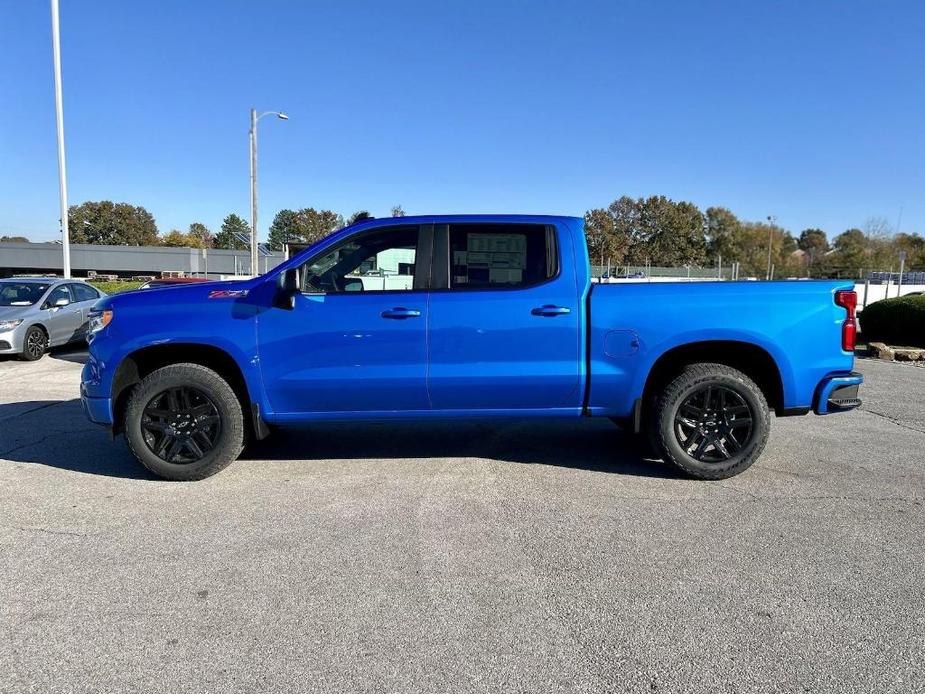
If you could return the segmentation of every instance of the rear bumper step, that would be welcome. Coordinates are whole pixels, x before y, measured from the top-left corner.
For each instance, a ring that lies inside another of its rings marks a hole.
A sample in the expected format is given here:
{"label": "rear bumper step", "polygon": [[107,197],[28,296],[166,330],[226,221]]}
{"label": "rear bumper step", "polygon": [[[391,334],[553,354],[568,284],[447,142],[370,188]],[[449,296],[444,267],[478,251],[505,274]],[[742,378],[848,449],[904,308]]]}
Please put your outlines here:
{"label": "rear bumper step", "polygon": [[854,372],[850,374],[828,377],[821,382],[817,388],[817,393],[814,408],[816,414],[828,414],[848,411],[858,407],[863,403],[858,396],[859,387],[863,381],[863,377],[860,373]]}

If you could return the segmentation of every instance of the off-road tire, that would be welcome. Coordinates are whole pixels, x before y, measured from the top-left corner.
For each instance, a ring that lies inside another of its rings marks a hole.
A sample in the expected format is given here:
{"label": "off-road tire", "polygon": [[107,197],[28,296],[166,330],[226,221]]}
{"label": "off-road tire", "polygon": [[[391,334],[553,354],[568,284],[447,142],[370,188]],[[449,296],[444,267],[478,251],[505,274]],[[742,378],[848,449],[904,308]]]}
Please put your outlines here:
{"label": "off-road tire", "polygon": [[[770,431],[770,414],[767,402],[760,388],[750,378],[740,371],[722,364],[708,363],[690,364],[670,381],[656,400],[649,422],[650,439],[663,459],[690,476],[702,480],[719,480],[735,476],[750,467],[761,454],[767,442]],[[681,406],[689,396],[708,385],[716,386],[732,391],[743,399],[749,407],[752,424],[751,434],[740,450],[726,460],[719,462],[704,462],[688,454],[677,437],[675,418]]]}
{"label": "off-road tire", "polygon": [[[190,363],[181,363],[163,367],[153,372],[142,380],[133,390],[126,406],[124,428],[127,445],[132,453],[143,466],[159,477],[174,481],[192,481],[201,480],[217,473],[237,459],[243,448],[245,433],[245,424],[240,401],[231,386],[216,372],[204,366]],[[220,421],[220,432],[212,449],[205,452],[203,457],[196,461],[182,464],[169,462],[157,456],[145,441],[142,429],[142,417],[147,404],[169,388],[192,387],[207,396],[217,410]]]}

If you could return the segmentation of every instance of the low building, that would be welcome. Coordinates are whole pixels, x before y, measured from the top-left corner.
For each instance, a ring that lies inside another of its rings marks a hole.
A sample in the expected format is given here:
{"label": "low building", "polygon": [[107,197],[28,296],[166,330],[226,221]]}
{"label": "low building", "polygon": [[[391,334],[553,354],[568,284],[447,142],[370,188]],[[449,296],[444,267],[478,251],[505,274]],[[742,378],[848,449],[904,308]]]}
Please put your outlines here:
{"label": "low building", "polygon": [[[252,275],[249,251],[240,251],[167,247],[110,246],[83,244],[70,244],[72,276],[84,277],[100,274],[129,278],[135,276],[160,276],[164,272],[215,278],[237,275]],[[57,243],[1,242],[0,247],[0,277],[27,274],[61,275],[63,266],[62,244]],[[258,275],[280,264],[284,258],[282,252],[259,257]]]}

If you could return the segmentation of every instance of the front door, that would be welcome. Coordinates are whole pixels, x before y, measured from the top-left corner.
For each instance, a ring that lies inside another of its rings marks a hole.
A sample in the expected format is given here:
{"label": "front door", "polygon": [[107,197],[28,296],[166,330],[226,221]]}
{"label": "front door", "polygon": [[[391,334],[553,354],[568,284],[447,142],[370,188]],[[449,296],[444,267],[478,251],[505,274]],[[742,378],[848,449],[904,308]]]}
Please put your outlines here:
{"label": "front door", "polygon": [[272,412],[283,419],[314,413],[383,413],[429,410],[426,386],[426,337],[428,293],[420,273],[424,254],[418,254],[420,226],[407,224],[376,228],[347,238],[306,261],[299,269],[300,292],[296,294],[294,309],[269,308],[258,316],[258,349],[263,380]]}
{"label": "front door", "polygon": [[46,315],[44,321],[49,333],[49,346],[57,346],[65,344],[76,338],[79,333],[81,322],[81,315],[80,308],[74,303],[74,299],[67,285],[59,285],[50,292],[43,305],[43,311]]}
{"label": "front door", "polygon": [[436,227],[434,271],[435,282],[445,287],[432,293],[429,327],[429,391],[434,410],[544,410],[550,414],[579,411],[582,403],[581,370],[583,356],[581,291],[577,286],[574,254],[569,246],[560,247],[556,227],[538,224],[492,224],[458,223]]}

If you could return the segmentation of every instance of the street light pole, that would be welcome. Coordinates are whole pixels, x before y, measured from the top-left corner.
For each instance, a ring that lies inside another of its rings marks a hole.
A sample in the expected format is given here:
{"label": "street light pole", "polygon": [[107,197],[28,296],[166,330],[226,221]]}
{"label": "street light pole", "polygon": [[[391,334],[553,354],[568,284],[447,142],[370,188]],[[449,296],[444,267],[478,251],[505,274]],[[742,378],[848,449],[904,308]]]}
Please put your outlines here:
{"label": "street light pole", "polygon": [[776,217],[772,215],[768,215],[767,218],[769,225],[768,255],[767,262],[767,280],[771,280],[772,267],[771,263],[772,247],[772,239],[773,227]]}
{"label": "street light pole", "polygon": [[281,112],[266,112],[258,116],[256,111],[253,107],[250,111],[250,129],[249,133],[250,147],[250,176],[251,198],[251,241],[250,245],[251,257],[251,275],[255,276],[259,274],[257,241],[258,235],[258,215],[257,178],[257,125],[260,118],[269,115],[275,115],[282,120],[288,120],[288,116]]}
{"label": "street light pole", "polygon": [[63,278],[71,278],[71,269],[69,239],[65,152],[64,140],[62,84],[61,73],[59,16],[58,0],[51,0],[51,9],[53,52],[55,96],[59,182],[59,189],[63,258]]}
{"label": "street light pole", "polygon": [[250,246],[252,275],[256,276],[258,274],[255,270],[257,262],[257,146],[256,136],[257,122],[256,110],[252,108],[250,112],[250,129],[249,133],[250,153],[251,232],[251,242]]}

